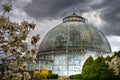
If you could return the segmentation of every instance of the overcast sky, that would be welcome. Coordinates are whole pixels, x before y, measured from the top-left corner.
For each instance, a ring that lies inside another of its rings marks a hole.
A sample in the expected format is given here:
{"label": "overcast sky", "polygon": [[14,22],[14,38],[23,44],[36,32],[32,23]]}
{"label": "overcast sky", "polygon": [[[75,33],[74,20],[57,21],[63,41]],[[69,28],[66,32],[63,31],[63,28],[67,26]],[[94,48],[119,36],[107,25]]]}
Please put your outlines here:
{"label": "overcast sky", "polygon": [[[87,19],[89,24],[92,24],[104,33],[108,39],[112,49],[112,51],[115,51],[120,50],[120,0],[0,0],[0,5],[5,4],[3,3],[8,3],[12,5],[13,6],[13,10],[8,14],[6,14],[10,16],[11,20],[15,21],[20,22],[23,20],[26,20],[32,22],[33,20],[36,24],[36,29],[30,33],[30,35],[39,34],[41,35],[41,39],[42,40],[47,32],[55,26],[63,22],[62,21],[62,20],[64,17],[72,14],[74,7],[77,14],[82,16]],[[0,8],[0,15],[2,12],[2,8]],[[40,44],[41,41],[39,43]]]}

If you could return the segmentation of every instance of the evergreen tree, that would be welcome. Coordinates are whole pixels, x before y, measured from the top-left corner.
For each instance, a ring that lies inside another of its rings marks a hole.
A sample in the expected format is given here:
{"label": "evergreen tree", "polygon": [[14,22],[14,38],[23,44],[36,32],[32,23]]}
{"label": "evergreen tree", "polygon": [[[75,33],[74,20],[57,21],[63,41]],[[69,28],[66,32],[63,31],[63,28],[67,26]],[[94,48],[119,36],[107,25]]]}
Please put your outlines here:
{"label": "evergreen tree", "polygon": [[120,57],[120,51],[116,52],[115,51],[113,56],[117,56]]}
{"label": "evergreen tree", "polygon": [[87,80],[88,79],[91,72],[91,66],[93,62],[94,61],[92,56],[90,56],[85,62],[82,69],[82,76],[83,80]]}
{"label": "evergreen tree", "polygon": [[92,58],[89,57],[86,61],[83,66],[82,73],[82,80],[114,80],[114,74],[112,69],[108,69],[108,65],[105,64],[106,59],[108,58],[109,60],[108,56],[107,58],[105,58],[102,56],[98,56],[98,58],[96,58],[96,59],[92,61]]}

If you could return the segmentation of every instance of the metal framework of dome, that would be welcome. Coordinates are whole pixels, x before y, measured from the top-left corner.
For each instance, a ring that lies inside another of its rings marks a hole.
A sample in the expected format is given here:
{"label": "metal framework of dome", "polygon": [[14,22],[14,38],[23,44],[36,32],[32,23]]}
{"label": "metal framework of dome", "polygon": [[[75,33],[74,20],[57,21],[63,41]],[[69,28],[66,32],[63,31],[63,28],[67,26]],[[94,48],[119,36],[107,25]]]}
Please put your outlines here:
{"label": "metal framework of dome", "polygon": [[[37,56],[37,61],[36,66],[35,68],[39,69],[43,69],[44,67],[49,68],[47,69],[53,72],[53,73],[65,76],[76,74],[77,74],[81,73],[83,64],[85,61],[89,56],[93,56],[94,58],[98,56],[99,55],[104,55],[109,54],[111,53],[111,49],[107,39],[106,38],[102,33],[102,32],[97,29],[91,25],[86,22],[85,18],[82,17],[75,14],[71,14],[73,15],[68,16],[63,19],[63,23],[60,24],[55,27],[48,32],[45,37],[42,41],[39,47],[39,53],[38,51],[36,58]],[[30,66],[29,67],[30,69]]]}
{"label": "metal framework of dome", "polygon": [[91,25],[90,25],[87,23],[86,23],[84,18],[80,16],[78,16],[75,14],[68,16],[63,19],[63,23],[55,27],[47,33],[47,34],[41,43],[39,49],[40,52],[43,51],[55,50],[64,49],[89,49],[96,50],[104,52],[111,52],[111,49],[107,39],[106,38],[102,33],[102,32],[97,29]]}

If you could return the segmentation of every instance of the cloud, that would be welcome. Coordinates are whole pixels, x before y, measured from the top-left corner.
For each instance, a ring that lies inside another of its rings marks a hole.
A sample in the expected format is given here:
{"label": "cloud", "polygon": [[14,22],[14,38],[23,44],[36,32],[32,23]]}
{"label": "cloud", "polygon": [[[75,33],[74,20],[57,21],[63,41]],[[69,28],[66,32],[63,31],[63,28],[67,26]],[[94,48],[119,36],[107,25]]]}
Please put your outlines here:
{"label": "cloud", "polygon": [[103,13],[101,15],[102,19],[106,21],[106,24],[104,28],[103,29],[105,33],[105,34],[110,35],[115,35],[120,36],[120,21],[119,23],[120,19],[120,5],[119,8],[113,7],[112,6],[107,8],[106,8],[104,12],[103,10]]}
{"label": "cloud", "polygon": [[[0,6],[7,3],[8,4],[12,5],[12,11],[9,11],[11,12],[6,14],[11,18],[9,19],[12,19],[14,21],[20,22],[24,19],[26,19],[30,18],[24,10],[24,7],[28,4],[32,2],[31,0],[1,0]],[[2,6],[0,10],[2,11]]]}
{"label": "cloud", "polygon": [[32,0],[32,3],[31,3],[25,7],[25,11],[31,16],[38,17],[38,18],[49,17],[55,17],[59,16],[59,12],[60,13],[66,9],[67,9],[76,5],[78,5],[78,3],[83,4],[87,1],[85,0]]}
{"label": "cloud", "polygon": [[[115,44],[120,43],[118,41],[116,42],[114,40],[114,38],[120,36],[120,4],[119,6],[120,0],[0,0],[0,5],[1,5],[5,3],[9,3],[13,5],[13,11],[12,11],[8,14],[13,21],[21,22],[22,20],[26,20],[32,22],[33,20],[36,24],[37,25],[35,31],[30,33],[30,35],[36,34],[37,33],[41,34],[41,40],[42,40],[46,33],[52,28],[56,25],[62,22],[62,18],[63,18],[68,15],[72,14],[73,9],[74,7],[76,8],[76,12],[78,15],[82,15],[84,17],[88,20],[88,23],[98,26],[96,27],[101,30],[108,38],[109,41],[109,37],[110,38],[110,42],[113,48],[114,47],[115,49],[115,46],[118,47],[116,48],[117,50],[120,46],[118,45],[117,46]],[[2,7],[1,9],[0,7],[0,15],[1,13]],[[116,36],[114,37],[110,37],[111,36]]]}
{"label": "cloud", "polygon": [[[30,3],[24,8],[26,13],[30,16],[33,17],[37,18],[35,19],[42,18],[46,18],[46,19],[50,18],[54,19],[58,17],[62,17],[68,14],[72,13],[72,8],[75,7],[77,12],[80,13],[80,10],[83,15],[85,15],[87,13],[88,20],[89,22],[94,24],[97,25],[101,25],[97,27],[102,27],[100,28],[105,34],[106,35],[120,35],[119,30],[120,32],[119,24],[120,26],[119,20],[120,22],[120,4],[119,6],[120,0],[96,0],[98,1],[94,0],[50,0],[52,1],[46,0],[32,0],[32,3]],[[96,12],[97,18],[98,17],[100,17],[96,19],[100,21],[95,22],[97,21],[94,20],[96,18],[95,16],[90,16],[95,14],[93,13]],[[94,21],[90,21],[92,19]],[[102,11],[99,11],[100,10]]]}
{"label": "cloud", "polygon": [[113,52],[116,51],[120,50],[120,44],[119,46],[120,42],[120,36],[109,36],[107,37],[109,41]]}
{"label": "cloud", "polygon": [[81,15],[85,18],[86,18],[87,22],[90,24],[91,24],[99,29],[103,28],[104,26],[102,25],[106,24],[104,22],[100,17],[101,8],[100,10],[96,10],[87,12],[83,12],[85,13]]}
{"label": "cloud", "polygon": [[88,22],[92,23],[92,24],[97,26],[104,34],[108,36],[115,35],[120,36],[120,22],[119,24],[120,18],[120,4],[119,6],[120,0],[87,0],[0,0],[0,4],[6,3],[7,2],[13,5],[13,9],[14,8],[10,15],[16,17],[12,19],[20,18],[17,20],[24,19],[30,18],[28,19],[34,18],[35,20],[39,20],[50,19],[48,20],[59,18],[61,19],[61,16],[63,19],[63,17],[71,14],[72,12],[73,7],[75,7],[78,14],[81,13],[86,19],[87,17]]}
{"label": "cloud", "polygon": [[120,31],[119,33],[120,29],[120,21],[119,23],[120,19],[120,4],[119,6],[120,0],[104,0],[99,4],[95,4],[90,6],[95,9],[100,9],[101,7],[102,10],[100,16],[100,18],[104,21],[105,21],[106,24],[102,26],[104,26],[102,29],[105,34],[109,36],[111,35],[115,35],[120,36]]}

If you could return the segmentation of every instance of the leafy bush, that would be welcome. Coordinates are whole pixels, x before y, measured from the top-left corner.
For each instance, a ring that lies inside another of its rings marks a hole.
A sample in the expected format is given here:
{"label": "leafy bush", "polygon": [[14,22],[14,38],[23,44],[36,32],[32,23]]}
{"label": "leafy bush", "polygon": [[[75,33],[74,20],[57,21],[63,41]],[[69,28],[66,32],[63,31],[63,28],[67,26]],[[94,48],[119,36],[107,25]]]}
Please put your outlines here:
{"label": "leafy bush", "polygon": [[[114,80],[114,76],[112,75],[107,74],[103,74],[100,76],[100,80]],[[115,80],[117,80],[116,78]]]}
{"label": "leafy bush", "polygon": [[34,71],[34,78],[35,80],[39,80],[46,79],[48,74],[48,70],[49,69],[45,68],[44,69],[40,71],[41,70],[37,69]]}
{"label": "leafy bush", "polygon": [[68,78],[73,79],[77,79],[82,80],[82,74],[75,74],[77,75],[72,75]]}
{"label": "leafy bush", "polygon": [[41,79],[40,75],[34,75],[34,80],[40,80]]}
{"label": "leafy bush", "polygon": [[34,71],[34,75],[40,75],[40,71],[41,70],[37,69]]}
{"label": "leafy bush", "polygon": [[40,76],[42,79],[46,79],[48,74],[48,69],[47,68],[43,68],[45,69],[41,70]]}
{"label": "leafy bush", "polygon": [[113,78],[113,80],[120,80],[120,76],[118,75],[114,75]]}
{"label": "leafy bush", "polygon": [[86,75],[82,76],[82,80],[88,80],[90,74],[84,74]]}
{"label": "leafy bush", "polygon": [[99,73],[92,73],[94,74],[89,74],[89,76],[87,80],[100,80],[99,77],[100,77]]}
{"label": "leafy bush", "polygon": [[57,79],[58,78],[58,74],[48,74],[47,79]]}

